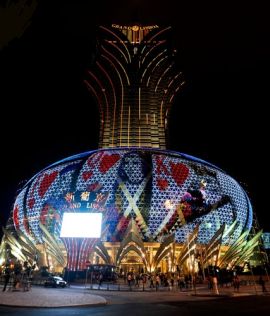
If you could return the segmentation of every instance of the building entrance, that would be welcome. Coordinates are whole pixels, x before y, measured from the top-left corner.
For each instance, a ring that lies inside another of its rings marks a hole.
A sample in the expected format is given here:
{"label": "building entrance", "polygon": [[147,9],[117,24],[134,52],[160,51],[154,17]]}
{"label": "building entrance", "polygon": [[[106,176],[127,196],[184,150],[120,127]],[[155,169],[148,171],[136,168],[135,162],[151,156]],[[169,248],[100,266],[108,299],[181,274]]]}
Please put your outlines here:
{"label": "building entrance", "polygon": [[120,263],[120,270],[122,274],[126,275],[129,273],[137,274],[144,273],[145,271],[145,267],[141,257],[135,252],[133,251],[129,251],[122,259]]}

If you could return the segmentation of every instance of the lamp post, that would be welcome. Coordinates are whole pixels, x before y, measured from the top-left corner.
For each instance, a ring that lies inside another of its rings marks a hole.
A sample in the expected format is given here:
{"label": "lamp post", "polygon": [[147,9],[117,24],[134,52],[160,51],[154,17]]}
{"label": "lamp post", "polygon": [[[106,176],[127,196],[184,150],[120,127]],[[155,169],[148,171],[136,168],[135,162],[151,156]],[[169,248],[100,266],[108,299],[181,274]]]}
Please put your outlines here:
{"label": "lamp post", "polygon": [[[86,273],[85,284],[85,289],[87,286],[88,273],[90,268],[91,262],[90,261],[86,261]],[[92,282],[92,274],[91,276],[91,284]]]}
{"label": "lamp post", "polygon": [[86,271],[85,284],[85,289],[87,286],[87,282],[88,274],[89,266],[87,266]]}

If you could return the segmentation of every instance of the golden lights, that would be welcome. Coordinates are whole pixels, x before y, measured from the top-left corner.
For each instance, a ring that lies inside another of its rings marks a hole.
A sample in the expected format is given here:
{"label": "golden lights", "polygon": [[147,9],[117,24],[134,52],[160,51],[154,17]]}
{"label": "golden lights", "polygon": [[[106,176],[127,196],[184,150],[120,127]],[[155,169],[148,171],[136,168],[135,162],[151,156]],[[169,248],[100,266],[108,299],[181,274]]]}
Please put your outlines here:
{"label": "golden lights", "polygon": [[115,28],[122,30],[131,30],[137,32],[135,31],[144,30],[150,30],[155,29],[160,27],[158,25],[144,26],[140,26],[136,25],[130,26],[114,24],[112,24],[112,27]]}

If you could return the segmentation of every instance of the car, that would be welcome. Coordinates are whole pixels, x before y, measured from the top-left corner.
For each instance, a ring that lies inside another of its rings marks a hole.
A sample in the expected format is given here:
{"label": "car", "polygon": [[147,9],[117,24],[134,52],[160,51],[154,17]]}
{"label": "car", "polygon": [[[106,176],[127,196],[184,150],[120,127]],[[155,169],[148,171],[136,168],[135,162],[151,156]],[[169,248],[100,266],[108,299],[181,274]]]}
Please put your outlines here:
{"label": "car", "polygon": [[50,287],[50,286],[55,288],[57,287],[61,287],[63,288],[67,286],[67,282],[61,277],[57,276],[51,276],[49,277],[45,280],[44,285],[46,287]]}

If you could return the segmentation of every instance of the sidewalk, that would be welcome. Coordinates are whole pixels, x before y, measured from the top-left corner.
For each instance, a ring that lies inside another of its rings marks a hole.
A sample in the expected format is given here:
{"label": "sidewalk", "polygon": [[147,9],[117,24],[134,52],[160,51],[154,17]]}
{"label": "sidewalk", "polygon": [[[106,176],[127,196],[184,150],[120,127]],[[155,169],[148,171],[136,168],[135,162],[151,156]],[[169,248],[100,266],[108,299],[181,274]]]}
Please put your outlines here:
{"label": "sidewalk", "polygon": [[102,297],[97,295],[93,295],[86,291],[71,288],[59,289],[39,287],[32,287],[30,291],[22,292],[24,291],[18,291],[6,290],[4,293],[1,286],[0,299],[0,305],[12,306],[35,307],[67,307],[76,306],[99,305],[103,305],[107,304],[106,299]]}
{"label": "sidewalk", "polygon": [[234,288],[230,286],[231,287],[225,287],[227,286],[222,287],[218,287],[218,294],[215,289],[210,290],[205,287],[199,287],[190,294],[195,296],[202,297],[210,297],[208,296],[217,297],[237,297],[242,296],[263,295],[269,295],[269,292],[267,292],[263,293],[260,287],[252,285],[246,285],[244,286],[240,286],[240,290],[234,290]]}

